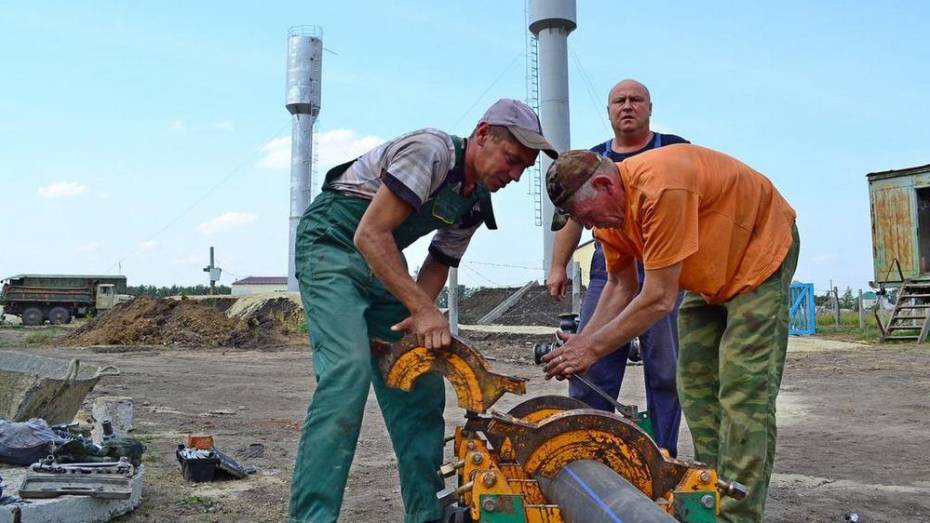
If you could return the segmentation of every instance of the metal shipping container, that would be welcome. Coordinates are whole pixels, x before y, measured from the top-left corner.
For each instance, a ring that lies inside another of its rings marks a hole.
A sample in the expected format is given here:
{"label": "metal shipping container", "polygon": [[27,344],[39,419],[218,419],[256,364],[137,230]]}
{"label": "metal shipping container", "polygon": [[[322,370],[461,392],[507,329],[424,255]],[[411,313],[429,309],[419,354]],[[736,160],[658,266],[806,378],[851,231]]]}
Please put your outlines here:
{"label": "metal shipping container", "polygon": [[870,197],[873,249],[874,283],[894,287],[903,279],[930,279],[930,164],[922,166],[867,174]]}

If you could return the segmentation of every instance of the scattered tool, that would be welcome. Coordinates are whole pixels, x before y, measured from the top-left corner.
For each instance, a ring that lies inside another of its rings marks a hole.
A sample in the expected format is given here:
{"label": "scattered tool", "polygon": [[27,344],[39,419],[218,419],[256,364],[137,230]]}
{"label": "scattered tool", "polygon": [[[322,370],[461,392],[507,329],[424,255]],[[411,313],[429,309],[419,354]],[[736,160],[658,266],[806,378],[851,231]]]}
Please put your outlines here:
{"label": "scattered tool", "polygon": [[118,474],[132,477],[133,467],[127,457],[122,457],[116,462],[111,461],[80,463],[58,463],[53,456],[49,456],[44,460],[36,463],[31,466],[31,470],[35,472],[70,474]]}
{"label": "scattered tool", "polygon": [[492,373],[478,351],[462,339],[454,336],[451,351],[427,350],[409,337],[397,344],[374,344],[387,385],[410,387],[422,375],[433,370],[449,377],[461,405],[466,408],[466,420],[447,441],[453,445],[454,460],[440,468],[441,477],[456,477],[456,484],[436,494],[442,503],[461,517],[484,523],[519,521],[537,523],[641,521],[678,521],[693,523],[715,522],[721,496],[744,497],[747,489],[738,483],[720,480],[715,471],[699,463],[670,458],[636,422],[623,415],[591,409],[574,399],[558,396],[541,396],[524,401],[506,413],[491,411],[490,416],[483,415],[504,392],[525,393],[525,381]]}
{"label": "scattered tool", "polygon": [[19,496],[25,499],[36,498],[49,498],[64,495],[83,495],[107,499],[130,499],[132,492],[132,478],[135,469],[127,457],[121,457],[119,461],[74,463],[61,463],[55,460],[54,456],[49,456],[43,460],[32,465],[30,471],[23,478],[19,491]]}
{"label": "scattered tool", "polygon": [[234,459],[215,448],[213,437],[208,435],[193,435],[188,435],[186,444],[179,444],[176,452],[176,456],[180,465],[182,474],[186,480],[194,482],[203,482],[212,481],[218,472],[234,479],[241,479],[254,472],[254,467],[244,467]]}

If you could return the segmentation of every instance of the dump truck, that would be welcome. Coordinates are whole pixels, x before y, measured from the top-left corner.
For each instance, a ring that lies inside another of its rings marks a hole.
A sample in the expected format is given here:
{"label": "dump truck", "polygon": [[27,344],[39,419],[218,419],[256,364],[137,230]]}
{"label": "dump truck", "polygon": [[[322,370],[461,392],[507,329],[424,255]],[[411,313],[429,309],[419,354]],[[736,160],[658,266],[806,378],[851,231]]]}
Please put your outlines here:
{"label": "dump truck", "polygon": [[52,324],[67,324],[75,317],[82,317],[110,309],[119,304],[132,298],[125,294],[127,282],[125,275],[71,275],[21,274],[4,278],[0,300],[4,313],[19,316],[24,325],[42,325],[47,321]]}

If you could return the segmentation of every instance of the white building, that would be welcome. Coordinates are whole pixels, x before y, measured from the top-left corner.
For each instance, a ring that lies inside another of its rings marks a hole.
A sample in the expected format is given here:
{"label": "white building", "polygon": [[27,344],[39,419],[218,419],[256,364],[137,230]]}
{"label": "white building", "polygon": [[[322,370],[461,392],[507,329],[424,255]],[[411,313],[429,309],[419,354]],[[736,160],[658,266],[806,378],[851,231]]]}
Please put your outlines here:
{"label": "white building", "polygon": [[261,276],[249,276],[236,281],[231,284],[231,295],[240,295],[264,293],[275,292],[283,292],[287,290],[287,276],[281,276],[267,277]]}

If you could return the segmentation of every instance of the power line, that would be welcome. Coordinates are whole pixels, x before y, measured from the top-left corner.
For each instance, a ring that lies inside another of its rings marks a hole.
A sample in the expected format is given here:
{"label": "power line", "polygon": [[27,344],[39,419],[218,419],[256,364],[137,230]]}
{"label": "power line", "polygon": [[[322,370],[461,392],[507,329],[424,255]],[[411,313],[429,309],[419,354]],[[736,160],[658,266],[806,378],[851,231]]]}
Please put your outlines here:
{"label": "power line", "polygon": [[521,269],[537,271],[543,271],[544,269],[537,267],[532,267],[519,265],[505,264],[489,262],[471,261],[463,262],[467,264],[472,264],[490,266]]}
{"label": "power line", "polygon": [[492,285],[497,287],[501,287],[502,285],[498,283],[491,280],[470,266],[466,262],[465,268],[472,272],[479,277]]}
{"label": "power line", "polygon": [[[583,82],[585,86],[592,104],[598,114],[602,114],[603,107],[598,108],[596,93],[592,82],[581,62],[580,57],[570,48],[569,50],[582,76]],[[611,129],[607,126],[602,118],[597,118],[608,134],[612,133]]]}
{"label": "power line", "polygon": [[[261,146],[255,148],[238,164],[226,175],[210,188],[180,213],[173,218],[164,226],[146,239],[141,242],[142,243],[153,240],[173,226],[203,201],[214,191],[240,172],[261,150]],[[114,268],[121,265],[123,261],[134,255],[138,254],[142,247],[137,247],[117,260],[104,272],[108,272]],[[269,137],[262,142],[262,145],[279,136],[287,126],[292,125],[289,119],[288,122],[277,130]]]}
{"label": "power line", "polygon": [[484,97],[505,75],[513,66],[523,53],[522,51],[517,53],[504,69],[478,97],[474,102],[454,123],[449,129],[455,129],[462,120],[481,102]]}

